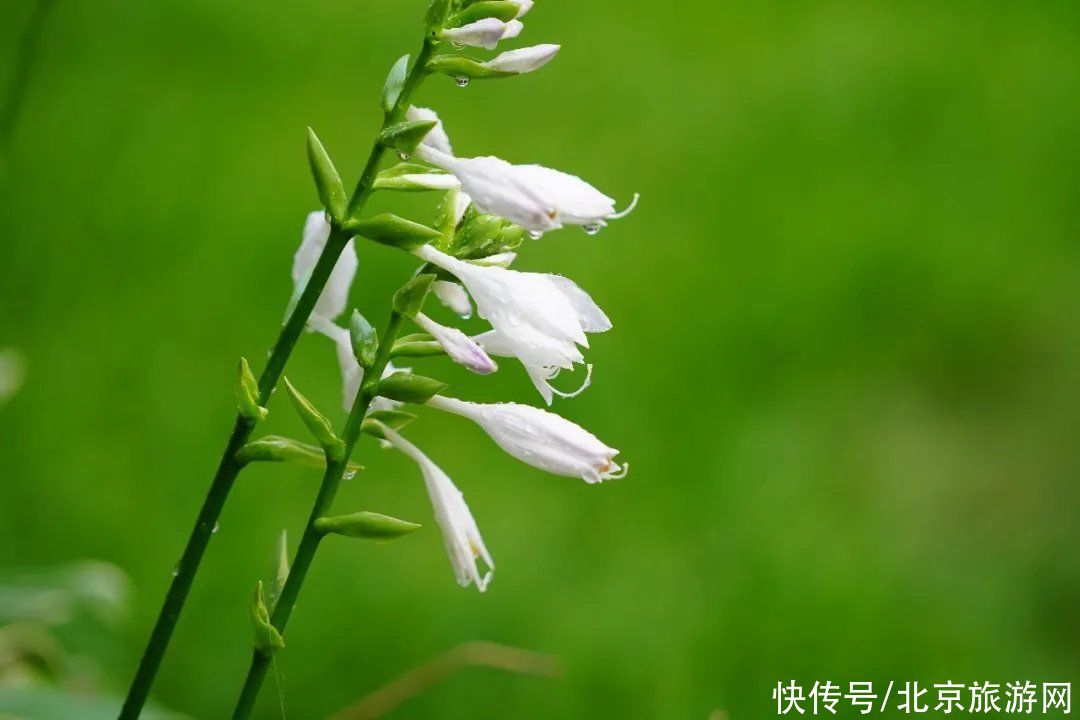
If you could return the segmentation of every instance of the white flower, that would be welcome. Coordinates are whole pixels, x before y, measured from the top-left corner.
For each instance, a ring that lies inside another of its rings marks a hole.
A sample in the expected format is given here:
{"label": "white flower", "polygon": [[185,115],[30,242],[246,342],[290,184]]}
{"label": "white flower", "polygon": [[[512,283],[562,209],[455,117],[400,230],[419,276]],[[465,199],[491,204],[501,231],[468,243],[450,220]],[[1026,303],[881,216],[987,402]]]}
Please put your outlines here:
{"label": "white flower", "polygon": [[530,11],[534,4],[533,0],[511,0],[514,4],[518,6],[518,11],[515,17],[520,18]]}
{"label": "white flower", "polygon": [[[561,368],[542,364],[529,364],[522,360],[522,364],[532,382],[547,404],[551,405],[554,394],[566,398],[573,398],[584,392],[591,384],[593,365],[586,365],[586,376],[577,389],[572,391],[561,391],[549,383],[559,375]],[[493,329],[474,337],[473,340],[488,353],[500,357],[517,357],[517,348],[503,336]]]}
{"label": "white flower", "polygon": [[418,157],[455,175],[461,183],[462,188],[482,212],[505,218],[534,233],[541,233],[559,228],[566,224],[584,225],[591,233],[606,225],[606,220],[622,218],[636,207],[637,195],[626,210],[616,213],[613,200],[588,183],[575,176],[538,165],[514,165],[494,156],[460,158],[422,144],[417,150]]}
{"label": "white flower", "polygon": [[418,313],[415,318],[416,323],[426,332],[433,336],[436,341],[440,344],[451,359],[475,373],[483,375],[494,373],[498,368],[497,364],[492,360],[478,343],[457,328],[443,326],[422,313]]}
{"label": "white flower", "polygon": [[625,477],[629,465],[619,465],[614,459],[618,451],[607,446],[589,432],[572,422],[545,410],[515,403],[479,404],[442,396],[434,396],[427,404],[435,408],[465,417],[479,424],[503,450],[525,463],[554,474],[571,477],[579,477],[589,483]]}
{"label": "white flower", "polygon": [[[312,272],[327,243],[331,230],[326,220],[324,211],[312,211],[307,217],[304,228],[302,242],[294,257],[291,275],[294,285],[294,289],[288,312],[290,314],[306,286]],[[339,257],[313,310],[313,314],[329,319],[337,318],[347,306],[349,290],[358,266],[358,260],[353,241],[349,240]]]}
{"label": "white flower", "polygon": [[416,106],[410,106],[406,112],[406,120],[413,122],[435,121],[437,124],[427,133],[422,142],[426,145],[444,153],[453,154],[452,146],[439,117],[436,112],[428,108]]}
{"label": "white flower", "polygon": [[500,72],[520,74],[531,72],[538,69],[549,62],[559,50],[561,46],[554,44],[543,44],[534,46],[517,49],[501,53],[491,60],[481,63],[486,68]]}
{"label": "white flower", "polygon": [[[384,431],[388,441],[399,450],[414,460],[420,467],[434,509],[436,520],[440,527],[448,554],[458,582],[463,588],[473,583],[480,592],[485,591],[495,565],[485,546],[474,519],[461,493],[448,476],[413,444],[391,429],[387,427]],[[477,559],[483,560],[488,570],[481,577]]]}
{"label": "white flower", "polygon": [[508,22],[488,17],[460,27],[444,29],[441,33],[441,39],[461,45],[484,48],[490,50],[494,49],[500,40],[514,38],[522,31],[523,25],[520,21],[515,19]]}
{"label": "white flower", "polygon": [[436,296],[443,305],[464,319],[470,318],[472,314],[472,305],[468,295],[463,286],[455,282],[437,280],[432,284],[432,289]]}
{"label": "white flower", "polygon": [[[342,377],[342,404],[345,412],[349,412],[354,404],[363,379],[364,372],[353,352],[350,334],[348,330],[318,315],[312,315],[309,321],[309,328],[320,333],[334,342],[338,361]],[[389,409],[399,407],[401,403],[377,396],[370,405],[372,409]],[[384,378],[402,369],[388,362],[381,377]]]}
{"label": "white flower", "polygon": [[537,388],[549,405],[555,391],[548,382],[561,369],[573,369],[574,363],[584,363],[584,358],[577,345],[588,346],[586,333],[603,332],[611,328],[611,322],[589,295],[570,280],[558,275],[520,272],[496,266],[481,266],[454,258],[427,244],[414,252],[417,256],[455,275],[465,286],[476,302],[478,314],[490,322],[495,331],[495,335],[481,336],[484,348],[498,355],[517,357],[525,367]]}

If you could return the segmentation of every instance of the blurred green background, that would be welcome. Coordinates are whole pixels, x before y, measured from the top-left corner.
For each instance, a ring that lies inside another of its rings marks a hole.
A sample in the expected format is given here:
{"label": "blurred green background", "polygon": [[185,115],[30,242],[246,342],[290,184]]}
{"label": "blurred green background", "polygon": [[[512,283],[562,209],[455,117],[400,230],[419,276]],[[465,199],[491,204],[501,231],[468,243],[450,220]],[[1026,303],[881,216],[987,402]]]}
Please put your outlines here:
{"label": "blurred green background", "polygon": [[[390,546],[325,542],[297,608],[280,670],[287,718],[322,718],[458,642],[482,638],[553,654],[566,666],[559,681],[467,670],[419,697],[391,717],[531,717],[750,718],[775,716],[771,692],[778,680],[1069,681],[1080,674],[1080,490],[1080,114],[1080,6],[1073,2],[738,0],[670,4],[539,0],[518,43],[561,42],[561,55],[541,73],[459,89],[449,78],[431,78],[417,100],[440,111],[458,152],[541,163],[581,175],[623,203],[640,191],[641,208],[594,238],[569,228],[525,247],[519,268],[564,273],[590,291],[616,323],[588,352],[597,369],[591,391],[554,409],[589,428],[632,461],[630,477],[600,487],[546,475],[513,461],[464,420],[427,414],[408,432],[463,488],[499,568],[486,595],[456,587],[415,464],[368,441],[359,450],[367,470],[342,490],[338,510],[373,509],[426,523],[425,531]],[[377,97],[389,64],[418,45],[422,0],[198,1],[59,0],[47,15],[0,183],[0,346],[21,353],[26,383],[0,410],[0,569],[54,567],[89,558],[115,563],[131,576],[130,614],[103,637],[72,637],[70,651],[98,668],[89,689],[123,694],[232,422],[231,381],[237,357],[264,358],[290,294],[289,269],[305,214],[316,205],[304,157],[304,127],[315,127],[350,183],[357,175],[379,121]],[[256,579],[269,576],[278,530],[300,536],[319,473],[264,465],[242,474],[195,586],[153,696],[162,705],[201,719],[226,716],[249,659],[248,595]],[[376,318],[413,265],[393,250],[364,244],[352,303]],[[539,402],[520,367],[509,360],[489,379],[427,360],[416,366],[449,380],[461,398]],[[327,341],[304,336],[287,373],[340,422],[338,366]],[[6,84],[33,2],[0,2],[0,64]],[[302,436],[302,428],[278,398],[266,430]],[[427,212],[435,197],[381,199],[371,207]],[[278,694],[268,681],[257,717],[280,717]]]}

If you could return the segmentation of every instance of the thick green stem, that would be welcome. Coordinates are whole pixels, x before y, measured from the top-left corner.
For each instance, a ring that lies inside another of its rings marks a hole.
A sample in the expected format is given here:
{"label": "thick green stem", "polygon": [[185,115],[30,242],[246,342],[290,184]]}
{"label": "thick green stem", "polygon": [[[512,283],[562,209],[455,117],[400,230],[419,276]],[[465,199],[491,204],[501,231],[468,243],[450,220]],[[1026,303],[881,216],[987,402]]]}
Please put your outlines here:
{"label": "thick green stem", "polygon": [[[271,623],[283,635],[285,628],[323,535],[315,527],[315,522],[329,512],[348,463],[361,433],[361,424],[376,394],[378,382],[390,358],[390,351],[400,332],[404,317],[394,311],[384,333],[374,364],[365,373],[365,381],[357,396],[344,429],[345,452],[341,460],[329,462],[286,582],[271,615]],[[272,659],[272,654],[256,650],[233,714],[233,720],[246,720],[251,713]]]}
{"label": "thick green stem", "polygon": [[[119,716],[119,720],[137,720],[143,708],[200,563],[229,493],[242,465],[236,461],[235,454],[248,440],[254,428],[254,423],[238,417],[215,476],[175,574]],[[339,230],[334,230],[300,298],[283,328],[259,381],[260,403],[265,406],[278,382],[294,346],[348,239]],[[433,51],[433,44],[427,39],[411,69],[395,106],[385,117],[381,131],[404,116],[413,92],[426,73],[426,64]],[[372,193],[374,180],[385,149],[376,139],[349,204],[350,215],[358,213]],[[319,540],[310,540],[304,534],[312,556]],[[336,484],[329,494],[331,500],[336,490]],[[366,406],[356,422],[362,421]],[[327,467],[327,478],[330,474],[332,465]]]}

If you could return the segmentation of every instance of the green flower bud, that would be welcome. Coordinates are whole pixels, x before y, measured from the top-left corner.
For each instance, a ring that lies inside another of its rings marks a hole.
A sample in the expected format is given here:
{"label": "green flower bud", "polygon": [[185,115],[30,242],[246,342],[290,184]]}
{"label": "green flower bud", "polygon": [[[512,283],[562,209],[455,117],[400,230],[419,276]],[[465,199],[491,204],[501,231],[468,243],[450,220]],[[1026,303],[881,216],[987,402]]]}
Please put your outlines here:
{"label": "green flower bud", "polygon": [[380,142],[386,147],[392,149],[405,156],[411,155],[426,136],[439,122],[434,120],[427,121],[403,122],[397,123],[385,129],[379,136]]}
{"label": "green flower bud", "polygon": [[395,358],[404,357],[410,358],[433,357],[445,354],[445,350],[441,344],[434,340],[425,340],[408,342],[399,341],[394,344],[391,351],[391,357]]}
{"label": "green flower bud", "polygon": [[263,584],[260,580],[254,589],[249,606],[249,612],[254,634],[254,644],[256,651],[265,656],[273,655],[278,649],[286,647],[283,638],[278,630],[270,623],[269,614],[263,598]]}
{"label": "green flower bud", "polygon": [[342,458],[344,454],[344,443],[333,431],[329,420],[323,415],[285,378],[284,382],[289,395],[300,418],[331,459],[337,460]]}
{"label": "green flower bud", "polygon": [[316,530],[324,534],[336,534],[355,538],[388,541],[418,530],[421,525],[376,513],[364,511],[349,515],[319,518],[313,523]]}
{"label": "green flower bud", "polygon": [[343,184],[337,171],[315,132],[309,126],[308,130],[307,147],[309,163],[321,203],[330,215],[335,224],[340,224],[346,218],[348,201]]}
{"label": "green flower bud", "polygon": [[268,414],[268,409],[259,405],[259,395],[258,384],[246,359],[242,357],[239,363],[235,391],[239,413],[243,417],[256,422],[265,419]]}
{"label": "green flower bud", "polygon": [[390,213],[383,213],[365,220],[351,219],[344,223],[343,229],[351,234],[361,236],[370,240],[401,249],[410,251],[439,238],[441,233],[424,225],[400,217]]}
{"label": "green flower bud", "polygon": [[517,74],[494,69],[468,57],[453,55],[437,55],[429,61],[426,67],[429,72],[438,72],[456,78],[463,77],[473,79],[486,79],[506,77]]}
{"label": "green flower bud", "polygon": [[377,394],[384,397],[402,402],[422,404],[445,389],[446,384],[433,379],[405,372],[397,372],[381,380],[377,389]]}
{"label": "green flower bud", "polygon": [[[236,453],[236,460],[243,464],[254,462],[288,462],[315,469],[324,469],[326,465],[326,453],[322,448],[286,437],[273,435],[269,435],[249,442]],[[359,472],[363,467],[354,463],[349,463],[347,470],[351,472]]]}
{"label": "green flower bud", "polygon": [[447,24],[451,27],[457,27],[487,18],[493,17],[506,22],[516,18],[521,10],[519,3],[502,1],[488,1],[475,2],[462,11],[454,15]]}
{"label": "green flower bud", "polygon": [[421,310],[432,285],[435,279],[435,275],[426,273],[415,276],[405,285],[397,291],[393,297],[393,307],[396,312],[412,319]]}
{"label": "green flower bud", "polygon": [[363,368],[370,368],[375,360],[378,348],[378,333],[362,314],[354,310],[350,322],[350,331],[353,353]]}
{"label": "green flower bud", "polygon": [[386,79],[382,93],[382,106],[385,112],[390,113],[395,106],[402,91],[407,74],[410,56],[407,54],[397,60],[391,69]]}

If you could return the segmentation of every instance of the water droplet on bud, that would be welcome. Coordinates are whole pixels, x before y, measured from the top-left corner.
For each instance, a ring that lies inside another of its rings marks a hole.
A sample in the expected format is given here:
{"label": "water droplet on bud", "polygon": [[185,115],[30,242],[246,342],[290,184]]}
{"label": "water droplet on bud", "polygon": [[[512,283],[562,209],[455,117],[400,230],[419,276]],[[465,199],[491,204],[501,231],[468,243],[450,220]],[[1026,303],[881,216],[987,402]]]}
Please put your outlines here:
{"label": "water droplet on bud", "polygon": [[407,153],[403,152],[397,152],[399,159],[403,161],[407,160],[411,156]]}
{"label": "water droplet on bud", "polygon": [[586,224],[582,226],[586,234],[591,236],[596,234],[600,231],[601,227],[599,224]]}
{"label": "water droplet on bud", "polygon": [[529,231],[528,234],[531,239],[535,240],[539,240],[543,236],[543,232],[539,231]]}
{"label": "water droplet on bud", "polygon": [[468,86],[470,82],[470,78],[463,76],[455,77],[455,82],[457,86],[463,88]]}

